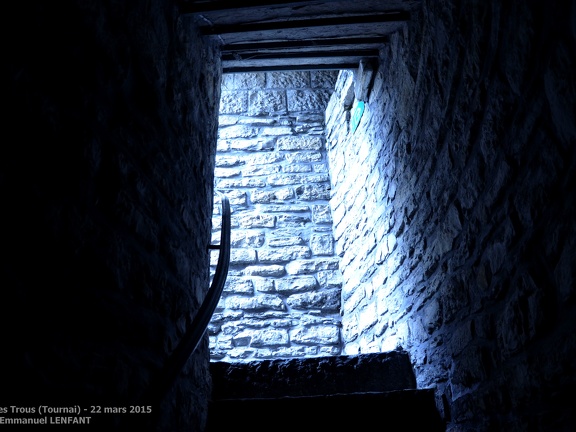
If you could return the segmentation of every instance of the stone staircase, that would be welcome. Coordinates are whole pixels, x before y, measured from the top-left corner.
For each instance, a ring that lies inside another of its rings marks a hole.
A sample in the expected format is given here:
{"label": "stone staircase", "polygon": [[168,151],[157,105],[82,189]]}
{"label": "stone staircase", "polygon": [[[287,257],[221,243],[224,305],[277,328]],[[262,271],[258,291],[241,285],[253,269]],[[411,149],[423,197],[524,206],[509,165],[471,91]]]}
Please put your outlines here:
{"label": "stone staircase", "polygon": [[407,354],[398,350],[388,353],[282,360],[271,360],[237,363],[212,362],[211,366],[213,385],[213,393],[209,408],[207,432],[236,431],[313,432],[334,431],[414,431],[439,432],[446,430],[436,409],[433,389],[417,389],[414,374]]}

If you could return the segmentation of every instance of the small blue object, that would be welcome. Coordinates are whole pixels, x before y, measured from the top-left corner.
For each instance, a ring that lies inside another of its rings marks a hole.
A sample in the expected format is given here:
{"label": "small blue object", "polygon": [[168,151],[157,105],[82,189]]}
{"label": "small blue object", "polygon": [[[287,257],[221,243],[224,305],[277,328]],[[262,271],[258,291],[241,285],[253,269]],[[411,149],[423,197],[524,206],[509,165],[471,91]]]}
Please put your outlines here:
{"label": "small blue object", "polygon": [[364,111],[365,105],[363,101],[359,101],[357,104],[350,121],[351,125],[351,132],[354,133],[357,128],[359,124]]}

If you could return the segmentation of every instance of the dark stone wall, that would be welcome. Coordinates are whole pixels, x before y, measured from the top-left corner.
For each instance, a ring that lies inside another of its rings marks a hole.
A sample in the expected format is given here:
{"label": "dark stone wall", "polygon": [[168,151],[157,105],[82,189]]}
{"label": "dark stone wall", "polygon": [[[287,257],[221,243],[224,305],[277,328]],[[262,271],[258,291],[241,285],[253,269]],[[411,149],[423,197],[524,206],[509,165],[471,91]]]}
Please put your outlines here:
{"label": "dark stone wall", "polygon": [[[340,354],[340,274],[333,248],[332,221],[328,201],[330,196],[328,167],[324,139],[324,112],[337,76],[338,71],[295,71],[223,74],[215,175],[215,189],[229,196],[232,213],[232,229],[230,267],[221,299],[209,326],[211,359],[232,362],[239,361],[312,356],[332,356]],[[213,223],[213,243],[219,243],[221,218],[216,214]],[[212,271],[216,270],[218,251],[212,251]]]}
{"label": "dark stone wall", "polygon": [[[4,69],[9,75],[4,87],[4,124],[0,163],[2,263],[1,272],[2,367],[0,371],[0,406],[22,405],[127,407],[139,401],[181,336],[209,287],[209,257],[213,180],[220,79],[217,50],[196,34],[193,23],[178,14],[174,1],[126,2],[113,0],[101,2],[70,1],[51,4],[39,0],[6,7],[8,38],[4,40]],[[210,388],[208,344],[206,340],[189,362],[178,384],[162,405],[151,407],[161,430],[202,430]],[[106,426],[117,426],[128,417],[97,415],[91,421],[101,430]],[[153,416],[139,416],[145,430]]]}
{"label": "dark stone wall", "polygon": [[346,354],[376,352],[402,347],[410,353],[419,387],[436,387],[438,404],[451,430],[476,430],[481,431],[572,430],[576,421],[570,396],[576,380],[575,228],[576,142],[576,88],[573,76],[576,47],[576,7],[574,2],[431,1],[425,1],[405,30],[393,36],[382,53],[360,125],[353,133],[349,120],[359,101],[350,101],[352,74],[342,73],[327,112],[327,136],[333,193],[331,202],[336,240],[344,277],[342,326]]}

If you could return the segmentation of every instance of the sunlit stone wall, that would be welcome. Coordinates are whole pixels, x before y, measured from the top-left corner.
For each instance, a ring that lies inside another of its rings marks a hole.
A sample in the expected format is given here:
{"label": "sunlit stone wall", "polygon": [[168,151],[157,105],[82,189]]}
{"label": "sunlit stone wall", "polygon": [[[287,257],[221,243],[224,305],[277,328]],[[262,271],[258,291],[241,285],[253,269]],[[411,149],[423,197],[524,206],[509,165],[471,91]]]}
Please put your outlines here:
{"label": "sunlit stone wall", "polygon": [[[228,361],[332,355],[339,354],[341,350],[340,325],[340,296],[341,278],[338,258],[334,253],[331,212],[329,207],[330,185],[324,137],[324,110],[334,87],[337,72],[302,71],[235,74],[225,74],[223,78],[215,177],[215,188],[230,197],[232,211],[232,244],[230,269],[223,295],[209,328],[212,359]],[[215,214],[213,242],[219,242],[220,216]],[[214,250],[212,262],[214,271],[218,253]],[[219,210],[217,198],[215,210]]]}
{"label": "sunlit stone wall", "polygon": [[575,327],[575,242],[574,206],[576,119],[573,69],[575,8],[528,2],[505,6],[501,1],[460,2],[428,0],[402,33],[394,35],[382,53],[357,131],[350,124],[359,104],[353,72],[342,72],[327,110],[327,138],[332,186],[331,202],[337,253],[340,257],[344,282],[342,290],[342,333],[346,354],[386,351],[399,346],[410,352],[420,387],[436,386],[438,405],[453,430],[565,430],[570,421],[569,395],[572,390],[576,356]]}

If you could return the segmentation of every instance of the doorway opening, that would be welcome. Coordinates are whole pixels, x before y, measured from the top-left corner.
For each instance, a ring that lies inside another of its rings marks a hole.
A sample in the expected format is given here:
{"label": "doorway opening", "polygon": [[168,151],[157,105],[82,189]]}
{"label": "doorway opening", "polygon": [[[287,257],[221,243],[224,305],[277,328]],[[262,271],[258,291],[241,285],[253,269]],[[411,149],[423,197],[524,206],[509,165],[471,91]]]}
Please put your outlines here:
{"label": "doorway opening", "polygon": [[[331,192],[325,133],[325,112],[339,74],[339,70],[314,70],[235,73],[223,74],[219,122],[219,133],[215,175],[215,190],[229,196],[232,212],[232,228],[230,269],[222,297],[209,327],[211,359],[215,361],[244,361],[266,359],[339,355],[342,351],[340,320],[340,299],[342,280],[334,242],[330,204]],[[219,238],[219,216],[213,217],[213,236]],[[215,252],[211,264],[214,272],[217,256]],[[214,209],[219,209],[216,196]]]}

